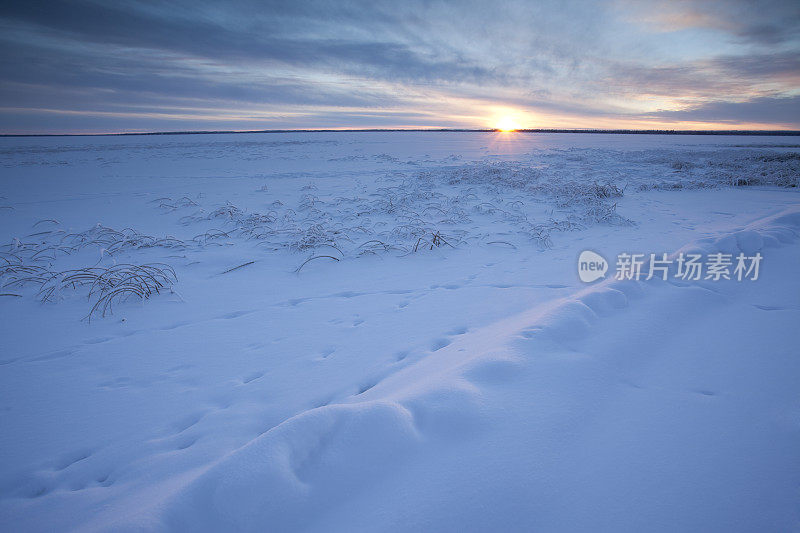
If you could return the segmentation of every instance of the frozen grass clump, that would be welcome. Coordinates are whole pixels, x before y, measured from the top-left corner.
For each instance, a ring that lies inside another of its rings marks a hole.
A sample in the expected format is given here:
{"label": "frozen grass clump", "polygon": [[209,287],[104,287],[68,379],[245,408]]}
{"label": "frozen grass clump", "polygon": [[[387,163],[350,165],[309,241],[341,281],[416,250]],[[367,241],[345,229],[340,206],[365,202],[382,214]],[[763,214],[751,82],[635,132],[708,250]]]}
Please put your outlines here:
{"label": "frozen grass clump", "polygon": [[617,204],[615,203],[610,205],[606,204],[598,204],[587,209],[583,216],[584,220],[594,224],[599,224],[623,226],[630,226],[635,224],[632,220],[619,214],[616,210]]}
{"label": "frozen grass clump", "polygon": [[41,285],[38,295],[39,299],[44,302],[57,301],[66,291],[74,291],[82,288],[87,291],[87,300],[95,301],[86,317],[89,321],[95,313],[100,313],[102,317],[111,312],[114,304],[132,299],[144,300],[164,290],[171,290],[177,277],[171,266],[163,264],[146,264],[142,265],[121,264],[108,267],[90,267],[54,273]]}
{"label": "frozen grass clump", "polygon": [[[38,287],[36,295],[41,302],[56,302],[66,294],[85,289],[88,299],[92,305],[87,318],[99,313],[103,316],[112,311],[114,304],[132,299],[146,299],[167,289],[171,289],[177,277],[171,266],[159,263],[147,264],[114,264],[106,266],[101,264],[113,261],[110,257],[116,254],[151,248],[184,249],[189,245],[173,237],[156,238],[129,228],[115,230],[99,224],[83,232],[70,232],[59,229],[56,220],[38,221],[34,226],[48,226],[54,229],[36,232],[28,236],[31,240],[15,239],[0,248],[0,284],[6,288]],[[87,260],[90,266],[64,269],[66,256],[72,256],[66,263],[85,264]]]}
{"label": "frozen grass clump", "polygon": [[[536,242],[549,247],[551,231],[570,231],[594,224],[630,225],[632,221],[616,213],[616,200],[624,196],[624,190],[618,184],[598,181],[596,176],[569,176],[562,169],[522,165],[517,163],[481,163],[450,170],[444,178],[449,185],[469,185],[483,193],[498,196],[496,200],[477,203],[472,208],[480,213],[501,218],[519,225]],[[525,212],[525,202],[552,205],[565,217],[561,221],[531,222]],[[577,162],[584,162],[582,157],[573,157]],[[511,202],[503,202],[503,198],[511,198]]]}
{"label": "frozen grass clump", "polygon": [[[800,186],[800,153],[774,149],[768,150],[730,149],[708,151],[696,150],[680,152],[676,155],[673,151],[641,154],[642,161],[646,161],[649,166],[651,179],[641,181],[635,186],[639,190],[676,190],[726,187],[771,186],[785,188],[792,188]],[[619,165],[633,165],[634,161],[630,153],[621,158]]]}
{"label": "frozen grass clump", "polygon": [[207,217],[208,220],[215,219],[221,219],[231,221],[239,219],[243,214],[241,210],[237,207],[231,204],[227,204],[220,207],[211,212]]}
{"label": "frozen grass clump", "polygon": [[[326,248],[336,248],[341,257],[396,252],[403,254],[451,246],[456,247],[469,242],[484,242],[515,235],[540,247],[551,247],[554,233],[578,230],[596,224],[628,224],[632,223],[616,212],[616,200],[623,196],[623,188],[618,184],[600,180],[597,175],[576,179],[563,169],[513,163],[475,163],[433,171],[388,174],[377,178],[369,186],[357,185],[351,193],[327,195],[314,184],[305,185],[298,190],[296,203],[288,206],[277,200],[267,204],[270,210],[266,213],[250,212],[228,203],[212,210],[210,214],[196,214],[181,218],[182,223],[222,221],[222,229],[212,229],[195,237],[193,242],[201,246],[241,239],[256,241],[262,249],[320,253]],[[584,157],[576,157],[584,165]]]}
{"label": "frozen grass clump", "polygon": [[100,247],[107,253],[112,254],[124,250],[159,247],[168,248],[184,248],[185,244],[180,240],[170,236],[159,238],[141,233],[131,228],[126,228],[118,231],[99,224],[84,232],[66,234],[60,243],[66,244],[74,250],[92,246]]}
{"label": "frozen grass clump", "polygon": [[99,224],[81,232],[72,232],[59,228],[57,221],[48,219],[37,222],[34,227],[47,223],[52,228],[28,234],[24,239],[16,238],[9,243],[0,247],[0,254],[17,259],[23,264],[52,262],[66,255],[72,255],[88,248],[97,248],[102,255],[113,255],[120,252],[147,248],[186,249],[187,244],[173,236],[155,237],[141,233],[131,228],[117,230]]}
{"label": "frozen grass clump", "polygon": [[22,287],[28,285],[38,285],[37,298],[43,302],[55,302],[61,300],[66,293],[84,290],[87,298],[92,305],[86,317],[89,321],[97,312],[104,316],[111,311],[116,303],[134,299],[144,300],[165,290],[170,290],[178,278],[171,266],[163,264],[146,264],[142,265],[120,264],[107,267],[89,267],[59,271],[53,271],[43,267],[14,264],[2,271],[3,287]]}
{"label": "frozen grass clump", "polygon": [[34,283],[38,280],[43,280],[49,273],[48,268],[33,264],[25,264],[22,258],[15,254],[7,252],[3,252],[0,256],[0,282],[6,287],[23,284],[30,282]]}
{"label": "frozen grass clump", "polygon": [[169,197],[162,197],[151,201],[150,203],[154,203],[158,202],[160,208],[170,211],[175,211],[179,209],[190,207],[198,207],[198,204],[193,200],[185,196],[175,200]]}
{"label": "frozen grass clump", "polygon": [[292,235],[292,240],[288,243],[288,248],[299,251],[305,251],[311,249],[315,249],[324,246],[338,248],[338,244],[344,240],[350,241],[349,237],[345,236],[342,231],[339,231],[329,226],[317,223],[304,228],[297,228]]}

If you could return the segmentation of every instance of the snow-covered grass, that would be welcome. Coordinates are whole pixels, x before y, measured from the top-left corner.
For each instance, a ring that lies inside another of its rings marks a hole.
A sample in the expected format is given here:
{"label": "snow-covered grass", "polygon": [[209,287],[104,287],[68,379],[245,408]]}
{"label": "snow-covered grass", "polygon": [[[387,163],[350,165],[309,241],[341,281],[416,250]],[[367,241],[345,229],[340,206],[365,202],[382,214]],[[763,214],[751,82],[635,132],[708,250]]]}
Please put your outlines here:
{"label": "snow-covered grass", "polygon": [[[72,138],[0,139],[0,306],[2,310],[0,376],[0,530],[396,531],[429,530],[790,530],[799,523],[795,500],[800,434],[796,396],[800,280],[797,276],[800,145],[791,137],[702,137],[445,133],[310,133],[290,134]],[[618,252],[669,253],[679,250],[763,253],[762,276],[757,282],[602,281],[587,287],[577,279],[577,256],[587,248],[612,260]]]}

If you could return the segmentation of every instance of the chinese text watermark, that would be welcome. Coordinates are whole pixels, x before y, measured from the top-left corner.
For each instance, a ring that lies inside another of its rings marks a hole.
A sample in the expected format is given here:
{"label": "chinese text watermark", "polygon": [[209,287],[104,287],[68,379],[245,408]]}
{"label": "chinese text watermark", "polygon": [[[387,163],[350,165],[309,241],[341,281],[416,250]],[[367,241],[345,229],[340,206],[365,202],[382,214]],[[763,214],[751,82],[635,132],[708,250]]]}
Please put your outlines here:
{"label": "chinese text watermark", "polygon": [[[616,258],[614,278],[618,280],[648,280],[656,278],[661,280],[676,279],[687,281],[709,280],[714,281],[728,280],[743,281],[756,281],[759,277],[762,258],[760,252],[750,255],[742,253],[734,254],[718,252],[705,254],[681,252],[673,256],[663,253],[659,254],[621,253]],[[610,266],[604,257],[587,249],[580,254],[578,262],[578,271],[581,281],[588,283],[604,277]]]}

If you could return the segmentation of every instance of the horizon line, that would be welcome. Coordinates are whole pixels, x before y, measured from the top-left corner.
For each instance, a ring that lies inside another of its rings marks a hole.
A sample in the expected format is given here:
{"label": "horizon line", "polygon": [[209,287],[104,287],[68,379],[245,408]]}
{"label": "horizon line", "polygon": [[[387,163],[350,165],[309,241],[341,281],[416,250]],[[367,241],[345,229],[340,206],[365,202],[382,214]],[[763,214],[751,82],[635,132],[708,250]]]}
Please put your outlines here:
{"label": "horizon line", "polygon": [[204,130],[133,132],[77,133],[0,133],[0,137],[80,137],[125,136],[178,135],[248,134],[263,133],[347,133],[370,132],[467,132],[488,133],[492,132],[503,133],[578,133],[601,134],[638,134],[671,135],[708,135],[779,136],[800,136],[800,130],[723,130],[719,129],[697,130],[663,129],[613,129],[591,128],[523,128],[511,130],[503,130],[496,128],[384,128],[310,129],[299,129],[228,130]]}

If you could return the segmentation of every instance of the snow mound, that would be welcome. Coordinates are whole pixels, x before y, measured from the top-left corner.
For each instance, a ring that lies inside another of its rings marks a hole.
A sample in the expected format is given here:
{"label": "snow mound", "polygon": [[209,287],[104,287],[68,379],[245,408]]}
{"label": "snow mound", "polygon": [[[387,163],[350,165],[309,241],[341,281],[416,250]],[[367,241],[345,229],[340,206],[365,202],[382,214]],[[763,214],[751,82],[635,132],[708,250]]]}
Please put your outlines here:
{"label": "snow mound", "polygon": [[[534,450],[548,447],[539,440],[540,431],[557,425],[567,435],[583,431],[571,422],[594,410],[593,402],[606,400],[595,395],[598,381],[620,378],[610,376],[591,346],[608,344],[609,331],[602,327],[621,322],[627,328],[653,329],[639,313],[658,305],[684,309],[689,301],[700,309],[718,306],[717,296],[697,288],[609,279],[573,295],[469,333],[415,364],[385,378],[345,403],[315,408],[283,422],[215,464],[170,501],[165,521],[174,529],[258,531],[266,524],[277,530],[336,528],[340,504],[357,500],[382,502],[370,515],[383,521],[378,528],[424,523],[434,527],[479,526],[482,512],[503,526],[499,512],[471,508],[469,494],[480,493],[485,503],[499,497],[486,491],[514,492],[514,480],[509,487],[500,487],[498,479],[482,479],[483,463],[527,469],[531,476],[552,475],[554,467],[536,461],[533,467],[512,441],[527,442]],[[795,208],[761,220],[733,233],[683,247],[711,251],[741,250],[745,254],[795,242],[800,234],[800,209]],[[392,522],[408,515],[398,509],[391,496],[406,503],[418,497],[402,491],[417,491],[424,497],[434,496],[445,503],[441,514],[431,522]],[[626,351],[619,337],[631,331],[610,336],[625,358],[638,357]],[[654,512],[664,520],[672,511],[668,502]],[[512,420],[499,424],[494,415],[505,410]],[[648,342],[632,334],[630,343],[634,348]],[[342,522],[357,529],[369,529],[369,523]],[[417,474],[412,484],[403,474],[406,468]],[[448,454],[466,456],[451,464]],[[580,368],[601,368],[596,375]],[[372,500],[374,490],[385,499]],[[470,441],[484,443],[472,449]],[[660,489],[647,485],[656,496]],[[549,373],[553,382],[542,381]]]}

